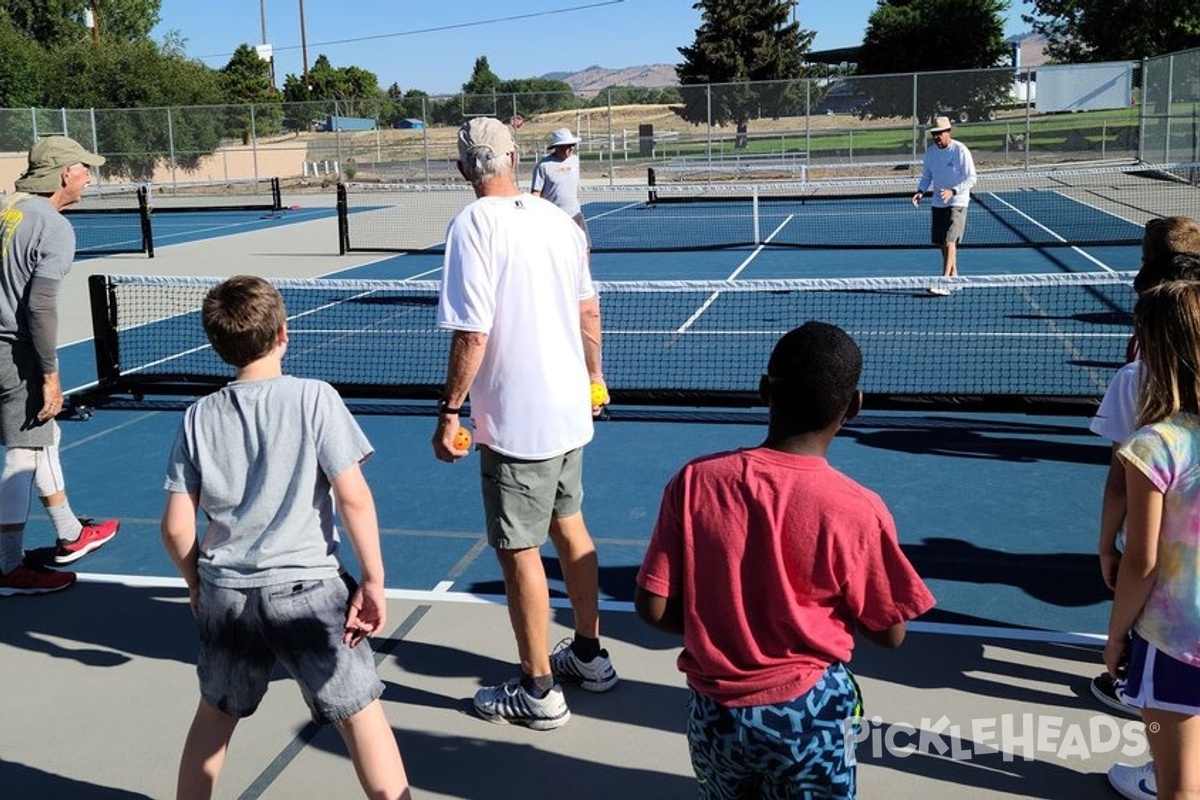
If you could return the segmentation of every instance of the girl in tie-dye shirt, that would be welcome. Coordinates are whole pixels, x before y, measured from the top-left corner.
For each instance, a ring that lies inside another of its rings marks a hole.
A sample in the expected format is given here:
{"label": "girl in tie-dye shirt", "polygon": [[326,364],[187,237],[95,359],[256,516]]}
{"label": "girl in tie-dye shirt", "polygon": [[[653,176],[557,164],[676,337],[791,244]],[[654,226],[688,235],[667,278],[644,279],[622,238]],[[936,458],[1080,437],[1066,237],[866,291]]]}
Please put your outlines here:
{"label": "girl in tie-dye shirt", "polygon": [[1159,798],[1200,795],[1200,281],[1172,281],[1142,292],[1136,307],[1137,335],[1146,376],[1137,403],[1139,429],[1117,453],[1125,465],[1128,510],[1125,552],[1121,559],[1104,657],[1107,670],[1115,676],[1125,669],[1125,696],[1129,703],[1141,708],[1154,758]]}

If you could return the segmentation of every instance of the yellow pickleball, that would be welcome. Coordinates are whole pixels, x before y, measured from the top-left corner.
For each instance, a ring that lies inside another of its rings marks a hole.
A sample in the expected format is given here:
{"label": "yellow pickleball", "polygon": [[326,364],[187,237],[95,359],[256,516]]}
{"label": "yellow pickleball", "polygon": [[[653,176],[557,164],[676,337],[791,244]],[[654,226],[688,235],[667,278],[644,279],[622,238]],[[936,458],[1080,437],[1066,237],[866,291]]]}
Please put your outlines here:
{"label": "yellow pickleball", "polygon": [[591,401],[593,406],[602,406],[608,404],[609,400],[609,396],[606,386],[600,383],[591,383]]}
{"label": "yellow pickleball", "polygon": [[459,426],[454,436],[453,443],[456,449],[461,450],[465,450],[469,449],[472,442],[472,437],[470,432],[467,428]]}

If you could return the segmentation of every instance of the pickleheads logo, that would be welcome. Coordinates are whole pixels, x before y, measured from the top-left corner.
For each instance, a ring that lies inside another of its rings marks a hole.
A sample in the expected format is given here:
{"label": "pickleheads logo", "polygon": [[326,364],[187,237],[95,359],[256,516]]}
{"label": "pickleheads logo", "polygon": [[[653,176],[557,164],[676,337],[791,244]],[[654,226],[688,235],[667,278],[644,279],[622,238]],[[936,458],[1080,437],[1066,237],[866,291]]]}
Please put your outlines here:
{"label": "pickleheads logo", "polygon": [[924,717],[918,726],[903,722],[886,722],[880,717],[854,717],[843,721],[847,759],[854,764],[857,751],[878,759],[885,754],[896,757],[906,757],[914,754],[947,757],[957,761],[968,761],[977,756],[999,754],[1004,761],[1033,760],[1039,755],[1051,755],[1059,759],[1072,758],[1090,759],[1093,755],[1118,752],[1123,756],[1132,758],[1147,755],[1149,751],[1144,724],[1132,719],[1121,723],[1106,715],[1094,715],[1085,723],[1068,723],[1062,716],[1026,714],[972,719],[965,724],[952,723],[945,715],[935,721]]}

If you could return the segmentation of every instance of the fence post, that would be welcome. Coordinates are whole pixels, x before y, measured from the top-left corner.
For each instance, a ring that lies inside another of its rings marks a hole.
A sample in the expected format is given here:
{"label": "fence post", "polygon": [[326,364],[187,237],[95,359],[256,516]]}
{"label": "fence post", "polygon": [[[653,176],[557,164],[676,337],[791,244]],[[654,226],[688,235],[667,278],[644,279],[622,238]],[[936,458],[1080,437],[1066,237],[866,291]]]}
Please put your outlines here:
{"label": "fence post", "polygon": [[614,183],[615,160],[613,153],[613,114],[612,91],[611,87],[606,90],[608,117],[608,140],[609,162],[609,186],[612,187]]}
{"label": "fence post", "polygon": [[256,122],[255,107],[252,101],[250,104],[250,141],[252,149],[252,157],[254,178],[257,183],[259,177],[258,157],[256,133]]}
{"label": "fence post", "polygon": [[912,79],[912,116],[913,120],[912,137],[912,161],[916,162],[918,158],[920,144],[923,138],[921,131],[921,127],[918,103],[918,74],[913,72]]}
{"label": "fence post", "polygon": [[1141,60],[1141,84],[1139,102],[1139,129],[1137,155],[1139,160],[1144,160],[1145,148],[1146,126],[1147,86],[1148,58],[1143,57]]}
{"label": "fence post", "polygon": [[423,95],[421,98],[421,114],[423,123],[422,134],[425,183],[430,184],[429,134],[430,123],[428,117],[426,99]]}
{"label": "fence post", "polygon": [[1173,85],[1174,57],[1169,55],[1168,59],[1166,105],[1166,113],[1164,123],[1164,158],[1163,163],[1170,163],[1171,139],[1171,122],[1173,106]]}
{"label": "fence post", "polygon": [[177,184],[176,167],[176,161],[173,132],[173,122],[171,108],[167,106],[166,111],[168,130],[169,155],[172,184]]}

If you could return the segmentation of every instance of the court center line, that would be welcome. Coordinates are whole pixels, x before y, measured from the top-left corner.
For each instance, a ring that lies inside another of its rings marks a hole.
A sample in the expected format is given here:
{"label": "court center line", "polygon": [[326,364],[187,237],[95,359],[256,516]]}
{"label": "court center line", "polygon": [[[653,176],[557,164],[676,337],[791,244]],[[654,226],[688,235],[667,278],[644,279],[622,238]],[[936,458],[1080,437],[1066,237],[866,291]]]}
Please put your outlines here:
{"label": "court center line", "polygon": [[[792,214],[785,219],[725,280],[732,281],[751,263],[796,215]],[[680,334],[686,332],[715,301],[721,293],[716,291],[703,303],[675,333]]]}

